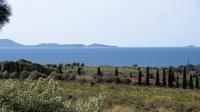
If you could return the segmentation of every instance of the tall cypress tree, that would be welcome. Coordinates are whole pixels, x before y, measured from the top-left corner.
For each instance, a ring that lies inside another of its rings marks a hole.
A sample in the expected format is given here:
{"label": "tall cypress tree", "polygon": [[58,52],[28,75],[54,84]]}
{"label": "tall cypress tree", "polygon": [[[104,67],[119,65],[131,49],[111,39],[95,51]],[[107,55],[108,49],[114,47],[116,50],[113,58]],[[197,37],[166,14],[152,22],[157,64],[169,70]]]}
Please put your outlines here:
{"label": "tall cypress tree", "polygon": [[142,74],[140,69],[139,71],[138,80],[138,84],[141,85],[142,85]]}
{"label": "tall cypress tree", "polygon": [[62,66],[60,64],[58,68],[60,74],[64,73],[62,71]]}
{"label": "tall cypress tree", "polygon": [[116,67],[115,72],[115,76],[118,76],[118,69]]}
{"label": "tall cypress tree", "polygon": [[149,67],[147,67],[146,70],[146,85],[150,85],[149,78],[150,78]]}
{"label": "tall cypress tree", "polygon": [[179,88],[180,86],[179,81],[179,77],[177,75],[176,82],[176,87]]}
{"label": "tall cypress tree", "polygon": [[168,87],[173,87],[173,85],[172,82],[173,84],[172,80],[172,76],[171,72],[172,74],[171,68],[171,66],[168,71]]}
{"label": "tall cypress tree", "polygon": [[166,87],[166,72],[164,67],[163,72],[163,87]]}
{"label": "tall cypress tree", "polygon": [[187,88],[187,80],[186,71],[186,67],[184,67],[183,71],[183,75],[182,88],[185,89]]}
{"label": "tall cypress tree", "polygon": [[199,89],[199,78],[197,74],[196,79],[196,88]]}
{"label": "tall cypress tree", "polygon": [[175,79],[175,74],[172,68],[172,74],[171,72],[172,78],[172,82],[174,82],[176,78]]}
{"label": "tall cypress tree", "polygon": [[193,79],[191,74],[190,76],[189,87],[190,89],[194,89],[193,83]]}
{"label": "tall cypress tree", "polygon": [[97,69],[97,75],[100,76],[101,76],[101,68],[99,66]]}
{"label": "tall cypress tree", "polygon": [[81,75],[81,68],[82,67],[78,66],[78,71],[77,69],[78,75]]}
{"label": "tall cypress tree", "polygon": [[155,85],[158,86],[160,86],[160,78],[159,73],[159,69],[157,69],[156,74],[156,81]]}

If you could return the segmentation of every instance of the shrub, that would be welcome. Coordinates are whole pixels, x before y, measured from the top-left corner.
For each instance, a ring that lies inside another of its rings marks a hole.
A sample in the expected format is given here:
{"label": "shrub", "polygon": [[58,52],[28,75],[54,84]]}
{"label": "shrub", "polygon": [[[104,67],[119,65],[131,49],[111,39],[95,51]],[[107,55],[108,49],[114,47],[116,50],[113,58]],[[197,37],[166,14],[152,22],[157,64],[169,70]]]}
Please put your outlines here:
{"label": "shrub", "polygon": [[2,75],[4,79],[8,79],[10,75],[7,71],[4,71]]}
{"label": "shrub", "polygon": [[65,109],[66,110],[68,110],[70,112],[102,112],[103,110],[103,102],[104,96],[102,95],[97,96],[99,97],[90,97],[88,101],[78,100],[74,102],[72,101],[68,101],[64,103]]}
{"label": "shrub", "polygon": [[22,73],[20,75],[20,79],[25,79],[29,77],[30,73],[31,72],[26,71],[22,71]]}
{"label": "shrub", "polygon": [[121,83],[121,79],[118,77],[115,78],[115,83],[120,84]]}
{"label": "shrub", "polygon": [[98,97],[92,97],[85,101],[81,100],[80,99],[75,101],[73,100],[64,100],[64,98],[62,98],[62,92],[58,82],[51,78],[46,78],[48,79],[40,79],[36,81],[29,80],[23,81],[25,82],[20,82],[9,80],[8,80],[0,85],[0,111],[3,112],[55,112],[102,112],[103,106],[103,101],[104,97],[105,96],[101,95]]}
{"label": "shrub", "polygon": [[34,71],[32,73],[31,71],[29,78],[33,80],[36,80],[42,77],[42,74],[40,72]]}
{"label": "shrub", "polygon": [[10,78],[13,79],[19,78],[18,77],[18,73],[16,72],[14,72],[10,74]]}
{"label": "shrub", "polygon": [[48,76],[57,80],[61,80],[62,75],[61,74],[56,72],[57,71],[54,71]]}
{"label": "shrub", "polygon": [[3,73],[1,71],[0,73],[0,79],[4,78],[3,77]]}
{"label": "shrub", "polygon": [[76,80],[76,75],[72,73],[66,72],[62,74],[61,79],[64,80],[68,80],[66,81],[72,80]]}

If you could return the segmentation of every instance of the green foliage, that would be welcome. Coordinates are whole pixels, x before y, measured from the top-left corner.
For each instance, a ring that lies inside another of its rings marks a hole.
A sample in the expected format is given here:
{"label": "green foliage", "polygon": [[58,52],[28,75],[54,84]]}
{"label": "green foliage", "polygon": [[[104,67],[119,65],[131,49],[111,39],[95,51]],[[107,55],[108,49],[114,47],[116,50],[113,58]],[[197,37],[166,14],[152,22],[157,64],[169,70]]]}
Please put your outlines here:
{"label": "green foliage", "polygon": [[8,79],[10,75],[7,71],[4,71],[2,75],[4,79]]}
{"label": "green foliage", "polygon": [[79,99],[74,101],[70,100],[64,100],[63,97],[63,93],[61,89],[61,87],[58,82],[53,79],[49,78],[45,79],[40,79],[36,81],[28,80],[21,82],[16,81],[8,80],[4,82],[0,85],[0,111],[3,112],[102,112],[103,106],[103,101],[104,97],[101,95],[98,97],[93,97],[83,101]]}
{"label": "green foliage", "polygon": [[187,88],[187,80],[186,71],[186,67],[184,67],[183,71],[183,75],[182,88],[185,89]]}
{"label": "green foliage", "polygon": [[60,80],[62,75],[59,73],[55,71],[54,71],[48,76],[51,77],[55,79]]}
{"label": "green foliage", "polygon": [[29,78],[33,80],[34,80],[38,79],[42,77],[42,74],[40,72],[34,71],[32,73],[31,71]]}
{"label": "green foliage", "polygon": [[70,112],[102,112],[103,110],[103,101],[104,97],[103,95],[99,95],[99,97],[90,97],[88,101],[86,101],[80,100],[80,99],[74,102],[72,101],[68,101],[64,103],[65,109],[66,110],[68,110]]}
{"label": "green foliage", "polygon": [[21,73],[19,78],[21,79],[25,79],[29,77],[30,73],[31,72],[26,71],[22,71],[22,73]]}
{"label": "green foliage", "polygon": [[66,72],[62,74],[61,79],[64,80],[70,81],[71,80],[76,80],[76,75],[72,73],[68,72]]}
{"label": "green foliage", "polygon": [[16,72],[14,72],[10,74],[10,78],[13,79],[17,79],[18,77],[18,73]]}

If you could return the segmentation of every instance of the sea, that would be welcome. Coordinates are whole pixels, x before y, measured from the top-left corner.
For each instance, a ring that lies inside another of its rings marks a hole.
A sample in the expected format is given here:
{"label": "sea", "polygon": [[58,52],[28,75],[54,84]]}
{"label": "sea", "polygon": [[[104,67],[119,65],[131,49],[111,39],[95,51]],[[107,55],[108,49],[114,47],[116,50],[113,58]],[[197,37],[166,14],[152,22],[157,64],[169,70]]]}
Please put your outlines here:
{"label": "sea", "polygon": [[15,61],[21,59],[25,59],[31,61],[35,63],[44,64],[66,64],[75,62],[84,63],[85,65],[92,66],[105,66],[103,65],[112,66],[136,66],[134,65],[140,66],[163,67],[174,66],[178,66],[182,65],[191,64],[197,65],[200,64],[200,48],[195,48],[197,47],[192,48],[188,47],[174,48],[175,47],[166,48],[168,47],[158,48],[151,48],[147,47],[149,48],[0,48],[0,61],[10,60]]}

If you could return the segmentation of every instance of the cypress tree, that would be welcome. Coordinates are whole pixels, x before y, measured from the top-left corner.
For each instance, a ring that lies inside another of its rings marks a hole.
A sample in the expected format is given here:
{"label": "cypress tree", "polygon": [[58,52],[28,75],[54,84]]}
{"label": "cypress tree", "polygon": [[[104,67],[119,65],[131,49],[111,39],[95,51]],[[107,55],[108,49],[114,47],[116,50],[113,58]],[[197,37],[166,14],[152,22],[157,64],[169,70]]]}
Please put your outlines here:
{"label": "cypress tree", "polygon": [[138,80],[138,84],[141,85],[142,85],[142,74],[140,70],[139,71]]}
{"label": "cypress tree", "polygon": [[133,78],[132,72],[130,72],[130,78]]}
{"label": "cypress tree", "polygon": [[187,80],[186,71],[186,67],[184,67],[183,71],[183,75],[182,88],[185,89],[187,88]]}
{"label": "cypress tree", "polygon": [[163,70],[163,87],[166,87],[166,76],[165,67]]}
{"label": "cypress tree", "polygon": [[99,66],[97,69],[97,75],[100,76],[101,76],[101,70]]}
{"label": "cypress tree", "polygon": [[190,76],[189,87],[190,89],[194,89],[193,83],[193,79],[191,74]]}
{"label": "cypress tree", "polygon": [[59,73],[62,74],[63,73],[62,70],[62,66],[60,64],[58,68],[59,69]]}
{"label": "cypress tree", "polygon": [[179,81],[179,77],[177,75],[176,82],[176,87],[179,88],[180,86]]}
{"label": "cypress tree", "polygon": [[173,86],[172,71],[172,68],[170,66],[168,73],[168,87],[172,88]]}
{"label": "cypress tree", "polygon": [[158,86],[160,86],[160,78],[159,73],[159,69],[157,69],[156,76],[156,81],[155,85]]}
{"label": "cypress tree", "polygon": [[115,76],[118,76],[118,69],[116,67],[115,72]]}
{"label": "cypress tree", "polygon": [[171,72],[172,78],[172,82],[176,81],[175,80],[175,74],[173,70],[172,69],[172,74]]}
{"label": "cypress tree", "polygon": [[196,79],[196,88],[199,89],[199,78],[197,74]]}
{"label": "cypress tree", "polygon": [[147,67],[146,72],[146,85],[150,85],[149,78],[150,78],[149,67]]}
{"label": "cypress tree", "polygon": [[79,66],[77,71],[79,76],[80,74],[81,76],[81,67]]}

